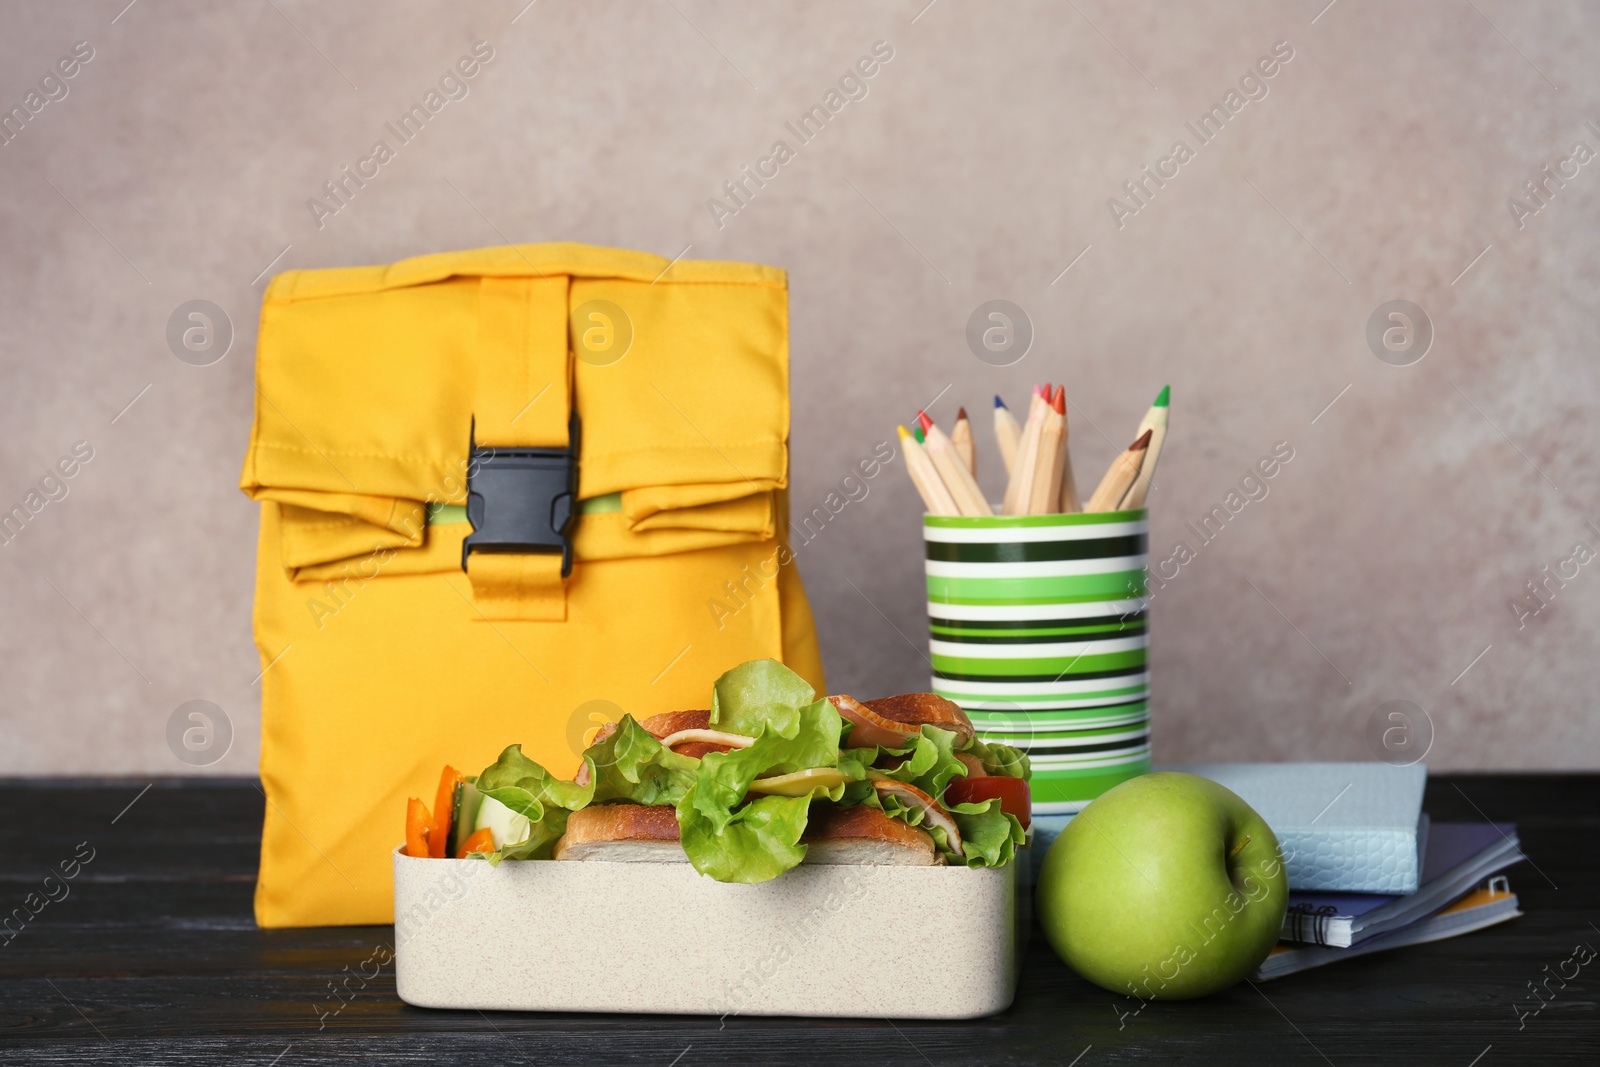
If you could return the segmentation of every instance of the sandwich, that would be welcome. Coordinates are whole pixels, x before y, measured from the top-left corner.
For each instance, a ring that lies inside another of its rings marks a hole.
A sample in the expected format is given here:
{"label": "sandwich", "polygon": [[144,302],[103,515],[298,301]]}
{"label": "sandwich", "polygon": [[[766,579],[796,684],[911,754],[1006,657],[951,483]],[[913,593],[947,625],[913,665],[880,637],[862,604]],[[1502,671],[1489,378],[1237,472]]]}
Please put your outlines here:
{"label": "sandwich", "polygon": [[454,854],[490,860],[685,862],[718,881],[748,883],[767,881],[801,863],[1002,866],[1025,839],[1029,808],[1027,757],[1012,747],[980,741],[959,705],[927,692],[863,701],[845,695],[818,697],[804,680],[774,660],[758,660],[733,668],[715,682],[709,709],[681,711],[605,724],[587,747],[573,780],[555,778],[513,744],[483,773],[453,785],[452,826],[439,830],[453,843],[488,830]]}

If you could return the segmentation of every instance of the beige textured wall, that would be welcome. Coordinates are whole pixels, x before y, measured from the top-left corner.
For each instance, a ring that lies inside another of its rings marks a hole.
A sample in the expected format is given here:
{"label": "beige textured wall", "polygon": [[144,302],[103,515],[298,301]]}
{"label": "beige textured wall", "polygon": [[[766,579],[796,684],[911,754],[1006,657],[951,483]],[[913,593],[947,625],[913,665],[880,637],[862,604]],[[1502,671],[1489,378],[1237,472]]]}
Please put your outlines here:
{"label": "beige textured wall", "polygon": [[[259,710],[249,623],[256,512],[235,488],[251,413],[251,352],[267,269],[372,263],[511,240],[573,240],[786,266],[792,283],[794,502],[808,508],[929,397],[947,425],[960,401],[984,418],[997,389],[1019,406],[1036,378],[1068,383],[1079,481],[1096,479],[1162,382],[1173,384],[1173,429],[1154,496],[1152,548],[1161,557],[1280,440],[1295,458],[1157,597],[1152,613],[1158,760],[1367,757],[1364,727],[1383,701],[1412,700],[1431,716],[1434,767],[1600,767],[1600,562],[1587,565],[1521,626],[1509,602],[1581,542],[1600,550],[1596,335],[1600,162],[1584,166],[1519,226],[1507,203],[1539,168],[1600,144],[1600,6],[1502,0],[1015,4],[536,3],[211,5],[100,0],[0,6],[0,105],[10,109],[81,40],[94,54],[0,153],[0,505],[9,510],[80,440],[94,455],[0,552],[0,773],[182,773],[163,732],[175,706],[202,697],[228,710],[238,739],[210,774],[253,771]],[[896,464],[800,551],[835,688],[869,695],[927,684],[915,496]],[[482,73],[342,211],[316,225],[305,202],[481,39],[495,51]],[[1037,331],[1027,358],[1002,370],[978,361],[963,341],[968,314],[992,297],[1019,303]],[[206,368],[180,363],[164,340],[168,315],[192,298],[224,307],[236,331],[228,356]],[[1425,359],[1387,366],[1367,346],[1368,316],[1394,298],[1424,307],[1435,332]],[[799,147],[784,129],[881,40],[894,55],[814,141]],[[1185,130],[1279,41],[1294,55],[1209,145]],[[719,227],[705,201],[782,138],[798,150],[776,179]],[[1181,138],[1197,151],[1142,209],[1116,223],[1106,201]]]}

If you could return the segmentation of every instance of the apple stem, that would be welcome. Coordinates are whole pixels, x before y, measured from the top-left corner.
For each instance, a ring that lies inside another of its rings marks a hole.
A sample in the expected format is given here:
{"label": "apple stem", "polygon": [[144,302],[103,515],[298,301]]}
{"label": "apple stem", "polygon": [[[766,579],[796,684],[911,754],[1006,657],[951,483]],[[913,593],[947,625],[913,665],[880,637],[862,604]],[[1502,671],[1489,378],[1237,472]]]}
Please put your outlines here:
{"label": "apple stem", "polygon": [[1236,857],[1243,848],[1252,840],[1251,836],[1247,834],[1243,838],[1238,844],[1233,847],[1229,854],[1230,859]]}

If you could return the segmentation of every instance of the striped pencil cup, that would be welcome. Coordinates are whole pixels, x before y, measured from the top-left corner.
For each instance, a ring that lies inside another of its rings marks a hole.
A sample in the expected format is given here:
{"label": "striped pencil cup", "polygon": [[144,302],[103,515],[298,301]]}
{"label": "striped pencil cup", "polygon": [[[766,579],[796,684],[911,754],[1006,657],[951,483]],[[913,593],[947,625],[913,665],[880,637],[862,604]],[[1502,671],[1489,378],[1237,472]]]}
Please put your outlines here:
{"label": "striped pencil cup", "polygon": [[1147,511],[1137,509],[1113,512],[973,517],[924,515],[933,690],[964,707],[982,739],[1006,743],[1028,752],[1031,761],[1033,809],[1038,814],[1076,813],[1106,789],[1150,770],[1148,637],[1146,621]]}

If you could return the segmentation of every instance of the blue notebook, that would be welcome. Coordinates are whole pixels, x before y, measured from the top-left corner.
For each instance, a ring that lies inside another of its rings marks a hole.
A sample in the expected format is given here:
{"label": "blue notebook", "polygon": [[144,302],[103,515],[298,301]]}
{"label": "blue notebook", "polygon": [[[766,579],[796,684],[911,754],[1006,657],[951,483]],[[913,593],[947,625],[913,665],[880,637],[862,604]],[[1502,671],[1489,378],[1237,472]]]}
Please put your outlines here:
{"label": "blue notebook", "polygon": [[1347,948],[1406,926],[1453,901],[1492,874],[1522,860],[1515,824],[1433,823],[1428,830],[1420,891],[1410,895],[1293,892],[1281,935],[1284,940]]}
{"label": "blue notebook", "polygon": [[1324,763],[1205,764],[1164,768],[1196,774],[1217,781],[1243,798],[1268,822],[1285,852],[1290,886],[1292,890],[1400,894],[1416,893],[1420,882],[1419,837],[1426,833],[1426,818],[1421,811],[1426,766],[1397,767],[1377,762]]}

